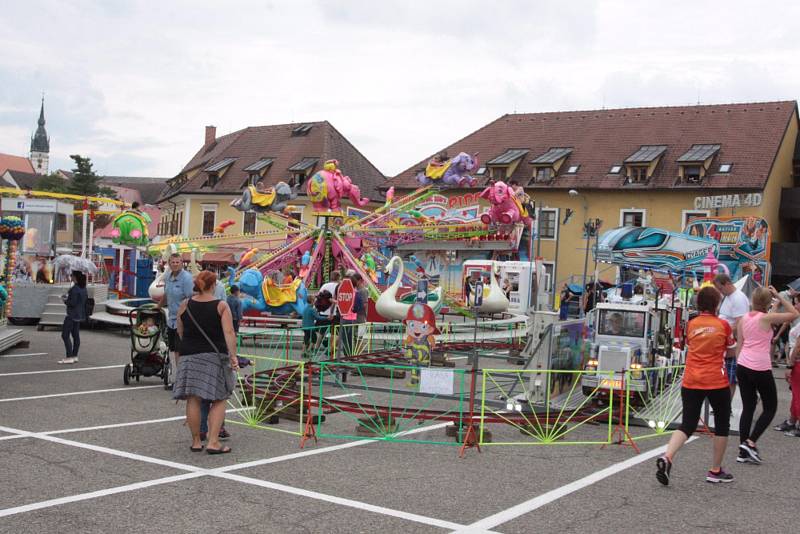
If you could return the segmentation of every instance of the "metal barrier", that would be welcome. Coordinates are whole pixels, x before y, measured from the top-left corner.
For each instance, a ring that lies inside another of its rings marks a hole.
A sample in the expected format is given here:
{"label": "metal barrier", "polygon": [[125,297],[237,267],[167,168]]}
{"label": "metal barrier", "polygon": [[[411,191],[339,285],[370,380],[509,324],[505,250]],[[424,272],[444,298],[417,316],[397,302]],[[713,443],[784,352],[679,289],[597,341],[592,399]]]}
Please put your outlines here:
{"label": "metal barrier", "polygon": [[681,389],[685,365],[654,367],[626,371],[624,375],[624,385],[626,400],[625,427],[631,441],[661,436],[672,432],[670,427],[682,414]]}
{"label": "metal barrier", "polygon": [[[599,445],[611,443],[614,405],[607,400],[609,392],[613,395],[613,372],[565,370],[528,370],[484,369],[482,373],[479,445]],[[596,377],[595,386],[587,388],[581,384],[582,378],[587,376]],[[513,395],[508,384],[521,385],[521,393]],[[523,437],[512,437],[513,430]],[[491,438],[486,432],[491,428]]]}
{"label": "metal barrier", "polygon": [[[248,367],[249,374],[238,373],[238,386],[227,403],[236,410],[236,415],[227,417],[226,422],[250,427],[270,430],[298,436],[302,435],[305,410],[305,362],[259,356],[240,352],[238,356],[250,359],[252,367]],[[280,423],[281,418],[295,420],[295,424]]]}
{"label": "metal barrier", "polygon": [[316,436],[346,439],[364,439],[449,445],[459,445],[452,440],[427,437],[416,439],[410,436],[430,429],[439,423],[452,422],[462,429],[467,415],[467,401],[466,370],[418,368],[410,365],[366,364],[343,362],[320,362],[319,367],[319,385],[315,401],[318,408]]}

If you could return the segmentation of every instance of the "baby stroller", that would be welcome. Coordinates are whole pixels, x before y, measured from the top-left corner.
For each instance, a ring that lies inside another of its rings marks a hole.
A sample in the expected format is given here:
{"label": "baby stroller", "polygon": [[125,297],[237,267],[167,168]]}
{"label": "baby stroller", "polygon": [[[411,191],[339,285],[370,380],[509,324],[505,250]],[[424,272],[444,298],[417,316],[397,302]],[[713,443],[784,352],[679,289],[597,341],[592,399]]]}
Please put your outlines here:
{"label": "baby stroller", "polygon": [[156,376],[162,378],[165,388],[169,385],[171,366],[169,355],[164,337],[166,324],[163,311],[154,304],[146,304],[131,310],[128,314],[130,324],[131,350],[131,362],[125,366],[123,376],[124,384],[128,385],[133,377],[138,382],[141,376],[149,377]]}

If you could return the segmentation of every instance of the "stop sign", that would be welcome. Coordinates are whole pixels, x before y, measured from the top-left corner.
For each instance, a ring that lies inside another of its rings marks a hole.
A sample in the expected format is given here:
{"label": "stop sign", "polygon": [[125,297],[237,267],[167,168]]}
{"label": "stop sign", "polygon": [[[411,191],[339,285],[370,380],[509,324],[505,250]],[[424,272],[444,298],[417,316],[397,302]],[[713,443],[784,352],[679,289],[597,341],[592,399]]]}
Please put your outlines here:
{"label": "stop sign", "polygon": [[354,304],[355,296],[355,290],[351,280],[349,278],[345,278],[342,282],[339,283],[337,291],[337,303],[340,313],[343,317],[351,315]]}

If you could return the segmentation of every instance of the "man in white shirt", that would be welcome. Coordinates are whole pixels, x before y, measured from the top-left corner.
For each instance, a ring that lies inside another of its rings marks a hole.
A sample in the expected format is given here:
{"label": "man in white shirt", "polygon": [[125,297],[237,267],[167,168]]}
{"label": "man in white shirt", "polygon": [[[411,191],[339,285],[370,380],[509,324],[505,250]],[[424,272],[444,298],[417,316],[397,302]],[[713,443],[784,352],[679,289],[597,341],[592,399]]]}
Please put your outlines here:
{"label": "man in white shirt", "polygon": [[[328,291],[332,297],[332,302],[335,302],[336,293],[340,279],[340,273],[337,271],[333,271],[330,276],[330,281],[324,284],[320,288],[320,293],[324,291]],[[330,318],[335,306],[336,305],[332,303],[330,307],[326,310],[320,311],[320,315]]]}
{"label": "man in white shirt", "polygon": [[[736,336],[737,328],[740,319],[750,311],[750,302],[746,295],[736,288],[729,275],[722,273],[715,276],[713,282],[715,287],[722,294],[723,299],[719,309],[718,316],[729,323]],[[736,391],[736,364],[735,349],[729,349],[726,355],[725,363],[731,390],[731,399]]]}

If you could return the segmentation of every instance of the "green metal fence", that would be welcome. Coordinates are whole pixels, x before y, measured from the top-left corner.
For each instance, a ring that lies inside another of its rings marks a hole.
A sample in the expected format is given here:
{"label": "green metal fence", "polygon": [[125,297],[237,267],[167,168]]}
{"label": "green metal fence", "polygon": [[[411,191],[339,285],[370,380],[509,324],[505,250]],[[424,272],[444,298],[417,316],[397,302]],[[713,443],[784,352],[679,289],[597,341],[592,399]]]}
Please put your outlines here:
{"label": "green metal fence", "polygon": [[657,437],[671,432],[670,426],[682,415],[681,389],[685,365],[654,367],[626,371],[624,375],[624,386],[627,398],[625,426],[630,435],[631,439],[636,440]]}
{"label": "green metal fence", "polygon": [[227,403],[235,410],[234,415],[227,418],[225,422],[300,436],[303,430],[302,425],[306,411],[304,402],[306,398],[305,362],[260,356],[240,352],[238,356],[247,358],[251,361],[251,365],[239,372],[237,387]]}
{"label": "green metal fence", "polygon": [[[614,406],[608,399],[609,392],[613,396],[613,373],[600,371],[483,369],[480,390],[480,420],[479,445],[574,445],[607,444],[611,442]],[[600,378],[592,381],[595,385],[586,387],[582,382],[584,377]]]}
{"label": "green metal fence", "polygon": [[455,441],[444,438],[438,439],[427,433],[423,436],[422,432],[443,427],[452,422],[461,428],[467,415],[467,383],[465,370],[419,368],[410,365],[368,364],[341,362],[320,362],[319,367],[317,426],[317,436],[346,439],[371,439],[387,441],[455,445]]}

